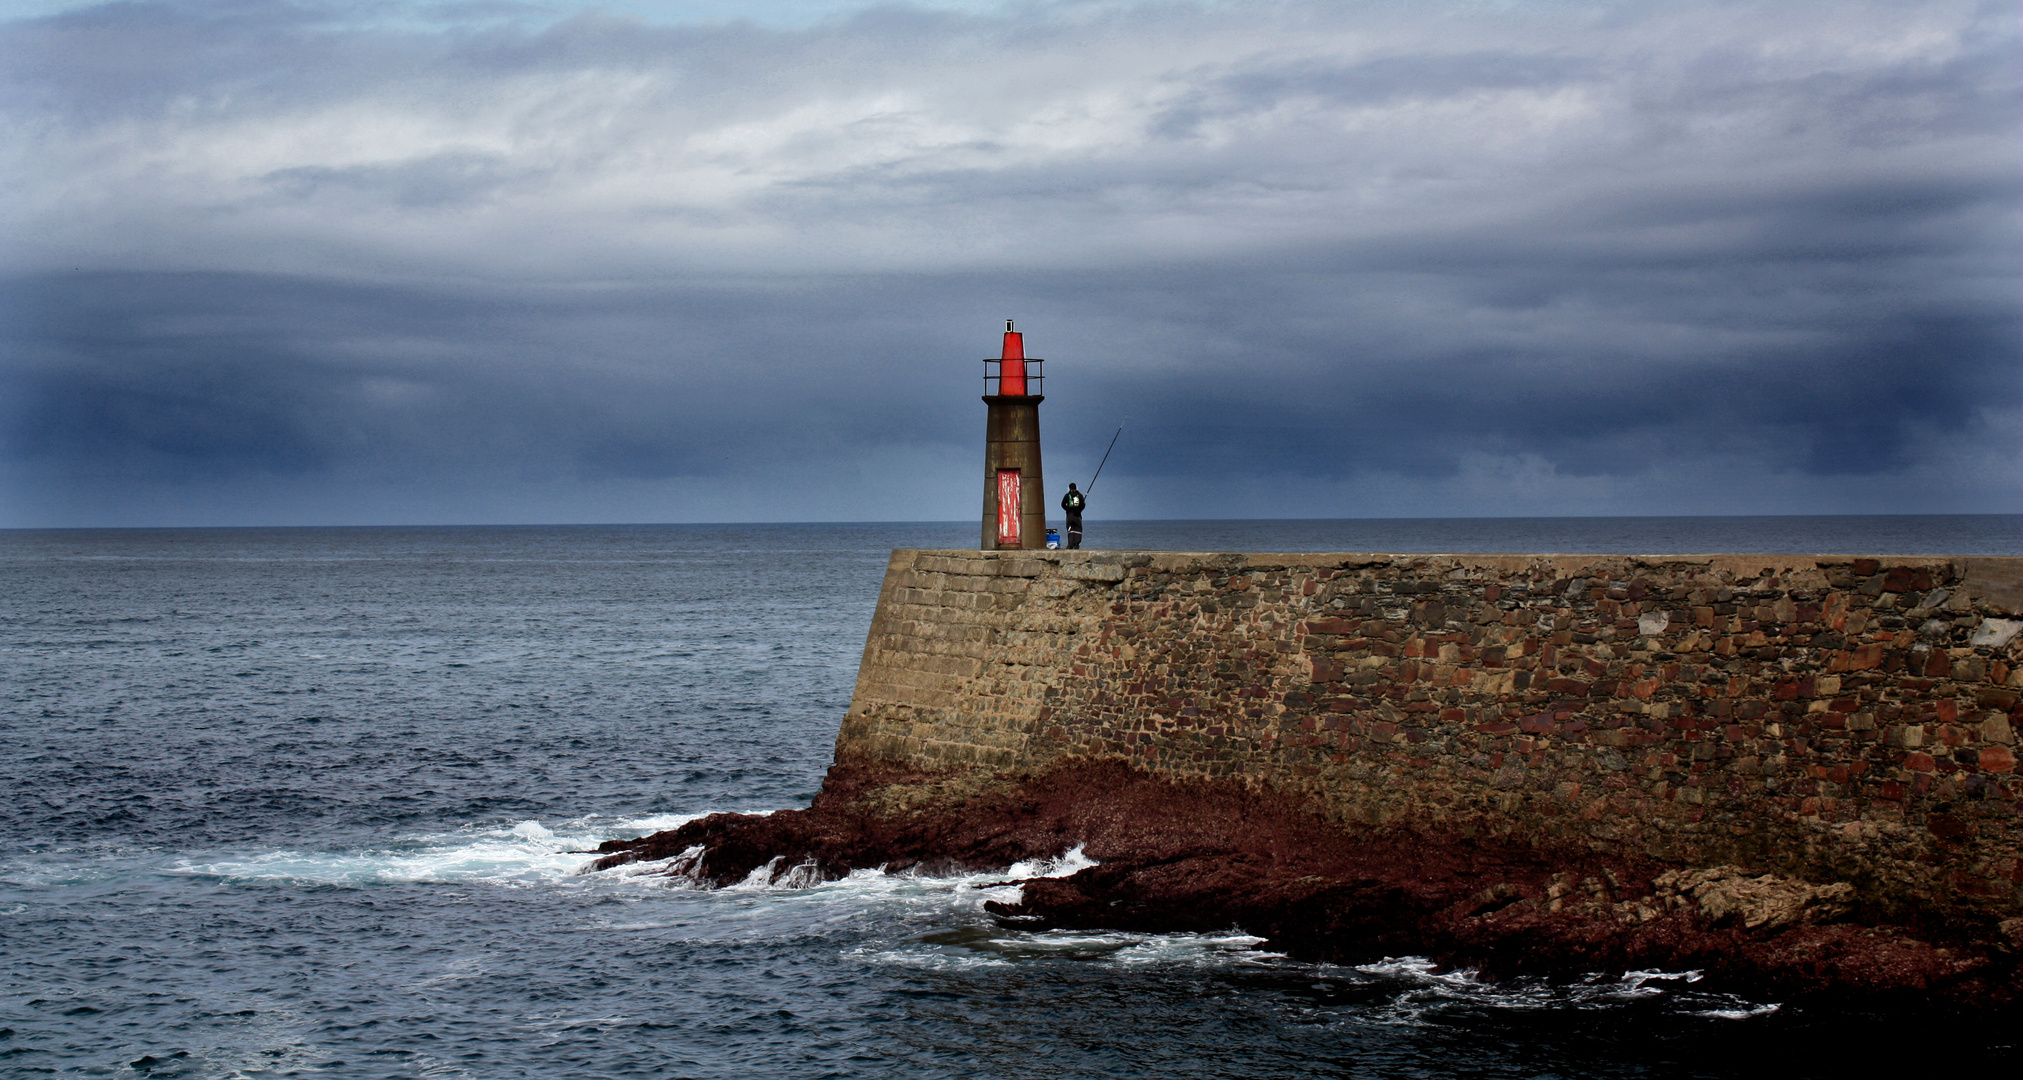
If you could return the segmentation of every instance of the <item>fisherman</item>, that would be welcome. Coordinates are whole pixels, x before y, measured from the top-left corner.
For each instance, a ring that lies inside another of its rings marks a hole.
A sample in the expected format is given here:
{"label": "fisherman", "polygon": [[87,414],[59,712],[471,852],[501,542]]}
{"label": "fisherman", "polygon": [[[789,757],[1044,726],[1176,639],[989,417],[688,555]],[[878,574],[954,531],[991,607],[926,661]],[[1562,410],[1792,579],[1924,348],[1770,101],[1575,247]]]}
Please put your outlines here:
{"label": "fisherman", "polygon": [[1066,515],[1067,549],[1079,549],[1083,534],[1083,522],[1082,517],[1086,502],[1084,494],[1077,490],[1076,484],[1071,482],[1060,503]]}

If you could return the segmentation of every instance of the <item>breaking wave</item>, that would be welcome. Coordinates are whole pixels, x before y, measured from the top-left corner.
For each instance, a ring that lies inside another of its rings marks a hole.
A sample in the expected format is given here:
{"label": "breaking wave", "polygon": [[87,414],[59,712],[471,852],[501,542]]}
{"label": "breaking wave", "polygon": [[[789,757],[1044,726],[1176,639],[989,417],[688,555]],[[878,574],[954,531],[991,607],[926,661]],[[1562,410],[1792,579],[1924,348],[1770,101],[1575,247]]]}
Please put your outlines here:
{"label": "breaking wave", "polygon": [[1574,981],[1526,978],[1490,982],[1471,969],[1443,970],[1424,957],[1400,957],[1337,971],[1338,977],[1396,983],[1403,987],[1390,1004],[1373,1018],[1380,1022],[1424,1024],[1453,1011],[1486,1007],[1506,1011],[1613,1009],[1644,1001],[1661,1001],[1688,1014],[1714,1019],[1743,1020],[1775,1013],[1781,1005],[1751,1002],[1734,995],[1700,991],[1695,985],[1703,978],[1700,972],[1631,971],[1620,975],[1591,974]]}
{"label": "breaking wave", "polygon": [[476,883],[522,885],[557,881],[577,875],[585,863],[585,853],[607,839],[677,828],[704,814],[669,814],[630,819],[607,819],[594,815],[548,826],[533,820],[430,834],[351,851],[317,851],[286,849],[252,854],[176,859],[167,872],[237,881],[273,881],[352,886],[400,883]]}

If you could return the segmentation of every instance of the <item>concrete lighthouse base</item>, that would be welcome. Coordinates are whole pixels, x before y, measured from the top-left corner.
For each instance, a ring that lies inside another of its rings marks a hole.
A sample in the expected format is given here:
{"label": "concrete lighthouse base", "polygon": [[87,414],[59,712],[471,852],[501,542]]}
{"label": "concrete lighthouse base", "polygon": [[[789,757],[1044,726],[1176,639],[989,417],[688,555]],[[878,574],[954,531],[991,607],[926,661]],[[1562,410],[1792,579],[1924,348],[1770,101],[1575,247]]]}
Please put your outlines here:
{"label": "concrete lighthouse base", "polygon": [[[1040,395],[984,396],[988,407],[981,545],[983,550],[1044,549],[1047,506],[1045,498],[1041,457],[1038,405],[1045,399]],[[1004,483],[1002,472],[1017,471],[1015,486]],[[1016,507],[1002,505],[1011,490],[1016,490]]]}

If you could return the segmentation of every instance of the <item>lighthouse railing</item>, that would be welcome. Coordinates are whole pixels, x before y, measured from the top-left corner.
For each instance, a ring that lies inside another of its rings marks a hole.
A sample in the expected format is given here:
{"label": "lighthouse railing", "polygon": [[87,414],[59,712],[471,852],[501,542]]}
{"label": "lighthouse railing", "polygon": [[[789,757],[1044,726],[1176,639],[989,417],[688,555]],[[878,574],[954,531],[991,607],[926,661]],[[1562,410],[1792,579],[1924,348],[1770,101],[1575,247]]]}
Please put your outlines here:
{"label": "lighthouse railing", "polygon": [[[1032,397],[1043,396],[1043,359],[1027,358],[1022,361],[1025,369],[1025,396]],[[1001,373],[1002,359],[990,358],[983,361],[986,366],[984,378],[986,396],[1000,396]]]}

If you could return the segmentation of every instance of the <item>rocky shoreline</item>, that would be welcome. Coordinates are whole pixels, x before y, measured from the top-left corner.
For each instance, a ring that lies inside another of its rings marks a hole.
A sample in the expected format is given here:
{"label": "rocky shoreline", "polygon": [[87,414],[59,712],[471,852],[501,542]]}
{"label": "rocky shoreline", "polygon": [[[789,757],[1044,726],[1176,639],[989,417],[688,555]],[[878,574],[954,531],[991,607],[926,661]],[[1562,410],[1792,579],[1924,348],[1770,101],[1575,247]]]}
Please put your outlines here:
{"label": "rocky shoreline", "polygon": [[2023,920],[1979,924],[1872,905],[1848,884],[1804,882],[1722,866],[1686,867],[1438,829],[1343,826],[1285,797],[1226,780],[1161,778],[1116,760],[1076,759],[1030,774],[977,770],[923,771],[885,761],[847,756],[836,762],[811,807],[765,815],[718,814],[649,837],[604,843],[591,869],[661,861],[665,872],[713,887],[761,876],[777,882],[829,880],[865,868],[932,873],[987,871],[1081,847],[1098,864],[1067,877],[1027,880],[1018,905],[989,904],[993,916],[1012,927],[1180,932],[1242,929],[1295,959],[1354,965],[1410,954],[1496,978],[1650,970],[1699,970],[1707,986],[1762,1000],[2012,1014],[2023,1008]]}

